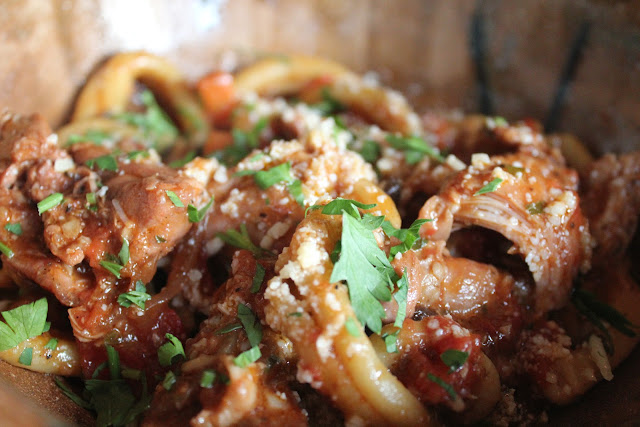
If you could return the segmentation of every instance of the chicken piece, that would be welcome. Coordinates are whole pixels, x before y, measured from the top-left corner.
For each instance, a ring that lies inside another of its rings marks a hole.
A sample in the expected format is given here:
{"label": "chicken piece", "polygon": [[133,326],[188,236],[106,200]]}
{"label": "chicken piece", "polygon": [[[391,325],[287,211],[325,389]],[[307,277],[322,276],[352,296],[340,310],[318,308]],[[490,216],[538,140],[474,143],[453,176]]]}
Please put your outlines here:
{"label": "chicken piece", "polygon": [[592,164],[583,183],[581,206],[589,220],[590,228],[597,245],[594,260],[606,259],[619,256],[626,250],[630,243],[636,229],[640,212],[640,151],[618,156],[611,154],[606,155]]}
{"label": "chicken piece", "polygon": [[438,195],[429,199],[420,211],[420,218],[431,219],[420,230],[424,239],[447,240],[452,232],[462,227],[477,226],[493,230],[501,234],[514,244],[507,253],[520,255],[528,265],[535,282],[535,310],[539,315],[565,305],[568,300],[573,278],[580,270],[585,271],[589,268],[591,256],[591,238],[587,221],[582,214],[578,201],[576,173],[549,157],[533,157],[523,152],[512,155],[490,157],[483,154],[475,154],[471,165],[451,179]]}
{"label": "chicken piece", "polygon": [[[476,323],[474,318],[481,317],[492,326],[486,325],[483,331],[473,331],[477,333],[483,332],[493,336],[500,335],[503,340],[512,338],[520,332],[521,317],[526,316],[525,305],[521,304],[521,300],[526,300],[526,295],[520,295],[519,290],[525,286],[516,286],[516,281],[512,275],[493,266],[464,258],[458,258],[448,255],[444,247],[444,241],[426,243],[421,249],[408,251],[394,258],[393,265],[398,273],[406,271],[409,286],[407,301],[407,318],[411,318],[416,310],[436,313],[442,315],[449,315],[466,326]],[[504,330],[507,325],[508,333],[498,333],[498,330]]]}
{"label": "chicken piece", "polygon": [[[211,315],[202,325],[196,337],[189,341],[186,348],[187,360],[181,367],[182,372],[173,388],[169,391],[158,385],[150,410],[145,419],[144,425],[166,425],[169,419],[171,424],[212,425],[260,424],[277,425],[284,422],[297,425],[306,425],[306,417],[297,402],[297,398],[285,384],[296,379],[290,367],[293,356],[289,340],[265,326],[258,326],[262,331],[262,338],[259,346],[265,355],[271,356],[268,362],[265,357],[243,368],[236,365],[234,357],[251,348],[245,329],[234,327],[240,324],[238,313],[240,304],[250,307],[257,319],[264,318],[264,302],[261,292],[251,292],[258,263],[248,250],[236,251],[231,267],[233,276],[216,292]],[[202,386],[201,381],[204,371],[217,371],[217,380],[210,386]],[[267,271],[266,280],[273,275],[273,261],[261,263]],[[267,370],[266,363],[271,367]]]}

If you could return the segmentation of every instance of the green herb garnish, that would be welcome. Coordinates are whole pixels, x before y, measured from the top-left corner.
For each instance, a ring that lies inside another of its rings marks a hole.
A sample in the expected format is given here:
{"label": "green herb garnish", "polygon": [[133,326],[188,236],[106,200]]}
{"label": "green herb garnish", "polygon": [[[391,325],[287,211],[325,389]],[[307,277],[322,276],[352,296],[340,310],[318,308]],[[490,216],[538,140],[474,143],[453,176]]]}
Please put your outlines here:
{"label": "green herb garnish", "polygon": [[40,215],[45,212],[57,206],[63,202],[63,195],[60,193],[53,193],[41,201],[37,203],[38,212]]}
{"label": "green herb garnish", "polygon": [[146,292],[146,287],[142,281],[138,280],[136,284],[135,290],[125,293],[119,295],[117,300],[119,305],[123,307],[127,308],[134,304],[144,311],[145,307],[145,301],[151,300],[151,296]]}
{"label": "green herb garnish", "polygon": [[25,304],[10,310],[1,313],[6,323],[0,322],[0,351],[8,350],[17,346],[23,342],[34,337],[38,336],[47,331],[50,325],[46,320],[48,309],[48,304],[46,298],[42,298],[31,303]]}
{"label": "green herb garnish", "polygon": [[441,354],[440,357],[442,361],[446,366],[450,368],[449,373],[455,372],[461,369],[466,362],[469,356],[469,352],[462,351],[455,349],[448,349]]}
{"label": "green herb garnish", "polygon": [[474,192],[474,196],[480,195],[493,192],[497,190],[502,182],[503,182],[503,179],[499,178],[494,178],[494,179],[485,185],[479,190],[475,193]]}
{"label": "green herb garnish", "polygon": [[259,292],[266,273],[266,271],[262,265],[258,263],[256,265],[256,271],[254,277],[252,281],[252,285],[250,289],[250,292],[255,294],[255,293]]}
{"label": "green herb garnish", "polygon": [[19,236],[22,234],[22,228],[20,223],[7,223],[4,228],[11,233],[16,235]]}
{"label": "green herb garnish", "polygon": [[415,164],[422,160],[425,155],[441,163],[444,163],[446,159],[440,154],[439,150],[431,146],[423,139],[416,136],[404,137],[391,134],[386,136],[386,140],[392,147],[405,153],[405,158],[408,164]]}
{"label": "green herb garnish", "polygon": [[165,336],[169,341],[158,348],[158,358],[161,365],[166,367],[171,365],[178,359],[185,357],[184,349],[182,344],[178,338],[168,332]]}

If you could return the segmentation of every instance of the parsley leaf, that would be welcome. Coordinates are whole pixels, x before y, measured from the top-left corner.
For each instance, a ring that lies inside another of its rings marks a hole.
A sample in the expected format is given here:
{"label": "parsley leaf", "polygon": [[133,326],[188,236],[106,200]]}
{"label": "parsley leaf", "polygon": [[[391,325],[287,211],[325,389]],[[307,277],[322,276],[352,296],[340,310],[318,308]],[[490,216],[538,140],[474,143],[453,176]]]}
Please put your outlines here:
{"label": "parsley leaf", "polygon": [[350,199],[337,198],[325,205],[313,205],[307,208],[306,211],[321,209],[321,213],[327,215],[341,215],[343,211],[348,213],[355,218],[360,218],[360,214],[357,208],[365,210],[371,209],[377,205],[373,204],[366,204]]}
{"label": "parsley leaf", "polygon": [[365,140],[363,144],[361,149],[358,151],[365,161],[369,163],[373,163],[380,157],[381,151],[380,145],[378,142],[371,140]]}
{"label": "parsley leaf", "polygon": [[144,284],[140,279],[136,283],[136,287],[134,291],[127,292],[119,295],[117,301],[120,306],[127,308],[133,304],[137,305],[140,309],[145,310],[145,301],[150,300],[151,296],[146,292],[146,288]]}
{"label": "parsley leaf", "polygon": [[261,352],[258,346],[255,346],[250,349],[242,353],[234,358],[234,364],[239,367],[244,368],[258,360],[261,356]]}
{"label": "parsley leaf", "polygon": [[70,399],[79,406],[85,409],[90,410],[94,410],[90,403],[86,401],[79,396],[70,389],[57,375],[54,379],[55,384],[61,389],[62,393]]}
{"label": "parsley leaf", "polygon": [[177,381],[175,374],[171,371],[168,371],[165,376],[165,377],[162,382],[163,388],[165,388],[165,390],[171,390],[173,386]]}
{"label": "parsley leaf", "polygon": [[309,106],[319,111],[323,116],[328,116],[339,113],[345,110],[345,106],[333,96],[330,92],[328,87],[323,87],[321,91],[322,101],[315,104]]}
{"label": "parsley leaf", "polygon": [[356,322],[352,317],[350,317],[346,319],[345,324],[344,324],[347,331],[351,336],[356,337],[360,337],[361,335],[360,331]]}
{"label": "parsley leaf", "polygon": [[256,265],[256,271],[254,277],[252,281],[252,285],[250,289],[250,292],[255,294],[255,293],[259,292],[266,273],[266,271],[262,265],[258,263]]}
{"label": "parsley leaf", "polygon": [[300,206],[304,207],[304,194],[302,190],[302,183],[298,178],[288,183],[288,189],[290,193],[294,199]]}
{"label": "parsley leaf", "polygon": [[123,266],[126,266],[129,261],[130,254],[129,249],[129,243],[127,239],[123,237],[123,242],[121,248],[121,249],[118,254],[118,258],[119,258]]}
{"label": "parsley leaf", "polygon": [[397,343],[397,338],[399,334],[400,330],[401,329],[396,329],[395,332],[383,334],[381,338],[383,339],[385,344],[387,353],[396,353],[398,352]]}
{"label": "parsley leaf", "polygon": [[100,145],[104,142],[112,139],[113,137],[109,134],[103,131],[90,129],[83,134],[72,134],[68,136],[65,147],[71,145],[81,142],[91,142],[97,145]]}
{"label": "parsley leaf", "polygon": [[60,193],[54,193],[37,203],[37,206],[39,215],[57,206],[63,202],[63,195]]}
{"label": "parsley leaf", "polygon": [[346,280],[352,306],[359,321],[376,333],[380,333],[382,325],[381,320],[385,315],[384,309],[379,300],[391,300],[391,294],[388,286],[389,276],[385,271],[393,270],[385,254],[378,246],[371,229],[364,226],[360,220],[345,212],[341,215],[343,219],[341,241],[341,252],[339,260],[335,264],[330,279],[331,283]]}
{"label": "parsley leaf", "polygon": [[43,347],[50,350],[54,352],[57,347],[58,343],[58,339],[56,338],[50,338],[46,345]]}
{"label": "parsley leaf", "polygon": [[184,349],[182,344],[178,338],[168,332],[165,336],[169,341],[158,348],[158,358],[161,366],[169,366],[174,363],[177,359],[185,357]]}
{"label": "parsley leaf", "polygon": [[209,202],[205,206],[198,210],[193,204],[189,204],[187,208],[188,218],[191,223],[196,223],[200,221],[204,218],[205,214],[213,204],[214,200],[212,197]]}
{"label": "parsley leaf", "polygon": [[460,370],[467,360],[469,356],[469,352],[462,351],[455,349],[448,349],[440,355],[441,360],[446,366],[450,368],[448,373],[452,373]]}
{"label": "parsley leaf", "polygon": [[124,267],[118,263],[106,260],[101,260],[99,264],[101,266],[108,271],[113,274],[116,278],[120,279],[121,277],[120,272]]}
{"label": "parsley leaf", "polygon": [[390,134],[386,136],[386,141],[389,142],[392,147],[405,153],[405,158],[408,164],[415,164],[422,160],[425,155],[441,163],[445,163],[445,158],[440,154],[439,150],[431,146],[423,139],[416,136],[404,137]]}
{"label": "parsley leaf", "polygon": [[403,253],[415,246],[413,245],[420,242],[419,230],[424,223],[432,221],[431,219],[416,219],[408,229],[395,229],[389,221],[385,220],[382,224],[382,228],[387,236],[397,238],[401,243],[395,246],[391,247],[389,259],[393,259],[397,253]]}
{"label": "parsley leaf", "polygon": [[251,346],[254,347],[258,345],[262,339],[262,327],[260,322],[250,308],[243,304],[239,302],[237,310],[238,312],[237,317],[241,322],[244,328]]}
{"label": "parsley leaf", "polygon": [[428,379],[437,384],[444,389],[452,400],[457,400],[458,396],[456,392],[452,386],[439,377],[436,376],[431,373],[427,374]]}
{"label": "parsley leaf", "polygon": [[242,325],[238,323],[234,323],[227,325],[215,331],[214,335],[222,335],[242,328]]}
{"label": "parsley leaf", "polygon": [[248,250],[258,257],[262,257],[272,255],[269,251],[255,245],[251,240],[248,234],[245,224],[240,224],[240,231],[234,230],[233,229],[222,233],[217,233],[217,236],[226,243],[239,248]]}
{"label": "parsley leaf", "polygon": [[236,128],[232,129],[233,143],[222,150],[214,154],[216,158],[226,165],[228,166],[236,164],[250,153],[254,149],[258,147],[259,143],[259,137],[262,132],[269,122],[268,117],[262,117],[250,131],[243,131]]}
{"label": "parsley leaf", "polygon": [[546,203],[542,201],[537,201],[539,202],[533,202],[526,205],[525,207],[528,213],[532,215],[536,215],[542,213],[546,205]]}
{"label": "parsley leaf", "polygon": [[40,335],[48,329],[46,320],[48,309],[48,304],[46,298],[42,298],[38,300],[1,313],[6,323],[0,322],[0,351],[8,350],[17,346],[23,342],[29,339]]}
{"label": "parsley leaf", "polygon": [[293,179],[290,173],[291,166],[290,162],[286,162],[266,170],[245,170],[237,172],[234,176],[245,176],[249,175],[253,176],[255,182],[262,190],[266,190],[275,184],[281,182],[291,182]]}
{"label": "parsley leaf", "polygon": [[166,190],[165,192],[168,197],[175,207],[181,208],[185,207],[183,203],[177,195],[176,193],[170,190]]}
{"label": "parsley leaf", "polygon": [[114,156],[110,154],[106,154],[89,160],[85,163],[88,167],[92,168],[95,166],[102,170],[117,171],[118,169],[118,165],[116,160]]}
{"label": "parsley leaf", "polygon": [[33,347],[27,347],[26,346],[19,357],[19,363],[25,366],[30,366],[32,362],[33,351]]}
{"label": "parsley leaf", "polygon": [[145,113],[137,113],[127,112],[114,115],[115,119],[137,127],[141,129],[146,137],[152,138],[155,142],[155,148],[159,151],[164,151],[175,139],[178,135],[178,131],[167,115],[158,104],[154,96],[151,91],[145,90],[140,95],[140,99],[146,107]]}
{"label": "parsley leaf", "polygon": [[214,383],[216,382],[218,376],[217,372],[211,369],[207,369],[202,372],[202,374],[200,382],[200,386],[203,388],[212,388]]}
{"label": "parsley leaf", "polygon": [[22,228],[20,223],[19,222],[17,223],[7,223],[4,228],[11,233],[16,235],[19,236],[22,234]]}
{"label": "parsley leaf", "polygon": [[499,178],[494,178],[493,180],[488,183],[475,193],[474,192],[474,196],[480,195],[493,192],[497,190],[502,182],[503,182],[503,179]]}
{"label": "parsley leaf", "polygon": [[634,337],[638,334],[632,328],[639,328],[632,323],[621,313],[613,307],[603,302],[598,300],[594,294],[586,290],[579,288],[575,288],[571,297],[571,301],[578,311],[582,314],[596,327],[603,333],[605,337],[604,344],[610,354],[614,351],[612,340],[609,332],[603,321],[605,321],[620,332],[629,337]]}
{"label": "parsley leaf", "polygon": [[188,163],[196,157],[196,152],[194,151],[189,151],[183,158],[173,161],[168,164],[169,167],[174,168],[180,168],[187,164]]}
{"label": "parsley leaf", "polygon": [[9,258],[11,258],[14,256],[14,252],[6,245],[4,243],[0,242],[0,252]]}

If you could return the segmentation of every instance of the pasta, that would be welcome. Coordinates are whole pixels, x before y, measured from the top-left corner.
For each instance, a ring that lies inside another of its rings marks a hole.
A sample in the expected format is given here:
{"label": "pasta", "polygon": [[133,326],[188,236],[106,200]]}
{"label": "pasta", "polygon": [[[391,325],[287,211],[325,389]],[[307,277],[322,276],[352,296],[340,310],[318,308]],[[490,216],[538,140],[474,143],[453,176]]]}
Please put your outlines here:
{"label": "pasta", "polygon": [[[267,57],[232,74],[215,71],[190,86],[164,58],[141,52],[114,55],[90,78],[78,97],[70,122],[53,133],[39,116],[21,117],[5,111],[0,119],[0,239],[2,288],[8,295],[0,324],[0,358],[16,366],[68,378],[83,396],[63,385],[64,393],[95,413],[98,425],[125,425],[137,420],[143,425],[437,425],[490,421],[500,426],[537,420],[540,404],[569,404],[612,373],[638,342],[640,292],[630,257],[640,209],[639,153],[596,159],[571,135],[544,135],[534,122],[508,123],[500,117],[418,114],[403,96],[328,60],[303,56]],[[500,410],[516,389],[521,395],[519,405],[531,409],[527,419],[514,419]]]}

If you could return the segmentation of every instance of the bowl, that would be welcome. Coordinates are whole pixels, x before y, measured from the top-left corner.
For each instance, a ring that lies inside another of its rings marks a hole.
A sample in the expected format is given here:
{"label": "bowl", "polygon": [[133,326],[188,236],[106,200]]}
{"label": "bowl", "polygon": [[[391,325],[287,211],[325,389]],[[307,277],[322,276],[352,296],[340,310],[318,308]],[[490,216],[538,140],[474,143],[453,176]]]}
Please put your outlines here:
{"label": "bowl", "polygon": [[[625,152],[640,148],[640,1],[586,0],[542,2],[531,0],[351,0],[239,0],[131,1],[127,0],[71,1],[7,0],[0,5],[0,105],[21,113],[41,112],[54,128],[66,120],[75,96],[89,74],[109,55],[122,51],[144,50],[170,58],[191,80],[214,68],[230,69],[253,58],[276,53],[304,53],[335,59],[358,72],[374,72],[385,83],[404,92],[419,111],[438,109],[499,115],[511,120],[529,117],[542,121],[547,131],[571,132],[579,137],[594,153]],[[598,385],[577,403],[550,412],[551,425],[582,424],[616,425],[640,423],[640,353],[637,349],[615,372],[615,380]],[[21,414],[32,413],[35,418],[29,424],[51,424],[47,411],[63,423],[91,423],[85,412],[72,410],[56,392],[51,379],[30,372],[17,383],[16,368],[0,365],[0,395],[11,396],[16,388],[31,400],[0,400],[0,417],[10,424],[25,422]]]}

